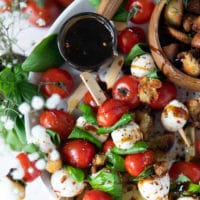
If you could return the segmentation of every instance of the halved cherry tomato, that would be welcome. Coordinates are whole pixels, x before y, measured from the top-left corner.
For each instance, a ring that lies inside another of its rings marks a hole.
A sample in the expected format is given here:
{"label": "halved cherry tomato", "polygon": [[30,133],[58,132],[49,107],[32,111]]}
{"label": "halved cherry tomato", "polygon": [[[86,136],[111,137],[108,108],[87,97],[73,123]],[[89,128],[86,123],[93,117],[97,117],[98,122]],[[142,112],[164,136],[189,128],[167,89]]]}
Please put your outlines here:
{"label": "halved cherry tomato", "polygon": [[129,174],[135,177],[136,177],[148,166],[153,165],[151,164],[155,163],[155,156],[154,152],[150,150],[146,150],[146,151],[142,153],[130,154],[125,157],[125,167]]}
{"label": "halved cherry tomato", "polygon": [[26,182],[30,182],[34,180],[41,175],[41,171],[35,167],[35,162],[31,162],[28,157],[28,155],[24,153],[21,153],[16,156],[16,157],[19,161],[24,171],[24,175],[23,180]]}
{"label": "halved cherry tomato", "polygon": [[146,41],[145,40],[145,33],[143,29],[139,27],[129,27],[131,28],[126,28],[119,33],[118,38],[118,46],[119,50],[123,52],[124,53],[129,53],[133,46],[138,43]]}
{"label": "halved cherry tomato", "polygon": [[96,110],[97,112],[98,106],[92,96],[90,92],[88,91],[84,96],[83,100],[85,104],[86,104],[93,108],[95,112]]}
{"label": "halved cherry tomato", "polygon": [[110,139],[109,137],[108,141],[107,139],[103,145],[102,151],[105,153],[111,150],[115,145],[111,137]]}
{"label": "halved cherry tomato", "polygon": [[138,86],[139,82],[138,79],[130,75],[124,75],[116,81],[112,89],[112,95],[114,99],[118,99],[123,101],[129,105],[130,109],[133,109],[140,105],[140,101],[138,95]]}
{"label": "halved cherry tomato", "polygon": [[65,7],[71,4],[74,0],[57,0],[57,1],[61,6]]}
{"label": "halved cherry tomato", "polygon": [[83,168],[87,168],[90,165],[95,154],[95,146],[86,140],[78,139],[73,139],[75,140],[70,140],[65,143],[62,148],[62,156],[65,162],[66,162],[75,167]]}
{"label": "halved cherry tomato", "polygon": [[158,93],[158,99],[154,100],[151,101],[149,105],[151,108],[156,109],[161,109],[165,107],[170,101],[176,98],[177,94],[177,90],[175,85],[171,82],[167,81],[163,81],[162,84],[161,89],[160,87],[157,91]]}
{"label": "halved cherry tomato", "polygon": [[46,96],[50,96],[55,93],[59,95],[60,95],[61,98],[64,98],[68,96],[72,92],[73,88],[73,80],[71,75],[66,70],[58,68],[51,68],[53,69],[49,69],[43,73],[40,82],[41,86],[41,90]]}
{"label": "halved cherry tomato", "polygon": [[61,140],[66,140],[69,135],[71,132],[75,124],[75,119],[68,113],[64,111],[60,110],[59,110],[53,109],[55,110],[44,110],[41,115],[40,118],[40,124],[44,127],[48,129],[50,129],[56,132],[60,135]]}
{"label": "halved cherry tomato", "polygon": [[200,165],[195,163],[189,162],[181,161],[179,162],[173,163],[173,164],[169,170],[169,174],[172,181],[176,180],[180,175],[182,175],[186,176],[191,179],[192,182],[198,184],[200,181]]}
{"label": "halved cherry tomato", "polygon": [[100,126],[107,127],[111,126],[121,118],[121,116],[129,110],[129,106],[124,103],[123,101],[116,99],[108,99],[100,106],[99,107],[97,113],[97,121]]}
{"label": "halved cherry tomato", "polygon": [[56,1],[52,0],[44,0],[43,3],[44,4],[38,5],[40,4],[36,1],[32,0],[28,0],[26,3],[26,7],[24,8],[23,12],[27,14],[28,18],[28,21],[33,25],[39,27],[46,27],[52,24],[61,12],[61,8]]}
{"label": "halved cherry tomato", "polygon": [[154,0],[128,0],[126,3],[125,7],[127,11],[129,11],[131,14],[132,15],[130,19],[132,23],[141,24],[148,22],[154,9],[155,5]]}
{"label": "halved cherry tomato", "polygon": [[11,11],[12,1],[10,0],[0,0],[0,13],[6,12],[7,11]]}
{"label": "halved cherry tomato", "polygon": [[83,200],[98,200],[96,199],[101,200],[113,200],[113,198],[107,193],[103,191],[94,189],[92,190],[86,191],[83,197]]}

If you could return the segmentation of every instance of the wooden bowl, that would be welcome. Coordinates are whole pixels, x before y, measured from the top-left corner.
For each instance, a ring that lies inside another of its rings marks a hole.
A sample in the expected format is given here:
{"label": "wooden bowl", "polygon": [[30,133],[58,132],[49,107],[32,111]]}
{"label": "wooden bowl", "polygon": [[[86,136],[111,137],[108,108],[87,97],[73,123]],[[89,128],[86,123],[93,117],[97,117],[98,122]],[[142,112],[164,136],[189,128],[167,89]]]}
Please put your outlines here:
{"label": "wooden bowl", "polygon": [[195,78],[188,75],[181,71],[171,63],[171,62],[167,57],[164,52],[161,46],[159,38],[159,23],[161,15],[166,3],[166,0],[162,0],[156,5],[151,17],[149,25],[148,36],[150,50],[157,66],[163,73],[167,78],[175,84],[184,88],[188,90],[196,91],[200,91],[200,78]]}

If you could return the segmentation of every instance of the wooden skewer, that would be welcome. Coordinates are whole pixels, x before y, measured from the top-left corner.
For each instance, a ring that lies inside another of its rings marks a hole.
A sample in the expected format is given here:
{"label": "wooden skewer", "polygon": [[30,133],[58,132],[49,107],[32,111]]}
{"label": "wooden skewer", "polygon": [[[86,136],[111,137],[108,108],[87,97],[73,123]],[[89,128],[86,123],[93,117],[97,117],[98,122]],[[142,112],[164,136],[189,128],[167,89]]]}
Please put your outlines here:
{"label": "wooden skewer", "polygon": [[103,91],[100,87],[91,73],[87,72],[84,72],[80,74],[80,76],[83,82],[91,94],[98,106],[100,106],[106,99],[106,97]]}
{"label": "wooden skewer", "polygon": [[183,129],[179,129],[178,131],[184,141],[188,148],[189,147],[190,147],[191,144],[190,143],[187,137],[186,136],[186,135]]}
{"label": "wooden skewer", "polygon": [[122,67],[124,63],[124,57],[121,55],[120,55],[116,57],[108,70],[105,76],[105,81],[107,85],[108,90],[109,89],[112,88],[113,85],[116,80],[116,79],[118,75],[121,70]]}
{"label": "wooden skewer", "polygon": [[84,83],[81,83],[76,89],[73,93],[69,98],[67,101],[67,111],[70,113],[74,112],[73,111],[77,106],[88,90],[86,86],[85,87]]}

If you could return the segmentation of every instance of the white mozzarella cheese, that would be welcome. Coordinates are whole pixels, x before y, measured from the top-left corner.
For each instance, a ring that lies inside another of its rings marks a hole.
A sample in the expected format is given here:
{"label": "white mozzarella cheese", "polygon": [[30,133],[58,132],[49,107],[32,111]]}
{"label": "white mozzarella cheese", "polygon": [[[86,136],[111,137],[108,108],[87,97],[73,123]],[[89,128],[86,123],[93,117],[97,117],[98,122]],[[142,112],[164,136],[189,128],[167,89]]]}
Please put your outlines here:
{"label": "white mozzarella cheese", "polygon": [[115,130],[111,133],[111,136],[116,147],[120,148],[121,149],[128,149],[133,146],[136,142],[141,140],[143,139],[143,135],[141,130],[139,126],[135,122],[131,121],[128,125],[122,127]]}
{"label": "white mozzarella cheese", "polygon": [[156,69],[156,66],[151,55],[149,54],[142,54],[144,55],[137,56],[133,59],[131,64],[130,71],[131,69],[131,74],[137,77],[142,77],[146,75],[150,72]]}
{"label": "white mozzarella cheese", "polygon": [[177,131],[182,128],[186,123],[189,117],[189,113],[187,108],[184,104],[177,100],[173,100],[168,104],[167,104],[163,110],[162,114],[161,115],[161,121],[163,125],[168,131],[172,131],[173,132]]}
{"label": "white mozzarella cheese", "polygon": [[82,192],[85,187],[85,183],[83,182],[78,182],[73,179],[70,175],[67,170],[61,169],[52,174],[51,178],[51,182],[53,189],[58,196],[59,197],[73,197],[78,195]]}
{"label": "white mozzarella cheese", "polygon": [[144,179],[139,181],[138,184],[138,188],[142,196],[147,200],[168,200],[168,196],[170,185],[170,179],[168,173],[167,173],[162,176],[157,176]]}

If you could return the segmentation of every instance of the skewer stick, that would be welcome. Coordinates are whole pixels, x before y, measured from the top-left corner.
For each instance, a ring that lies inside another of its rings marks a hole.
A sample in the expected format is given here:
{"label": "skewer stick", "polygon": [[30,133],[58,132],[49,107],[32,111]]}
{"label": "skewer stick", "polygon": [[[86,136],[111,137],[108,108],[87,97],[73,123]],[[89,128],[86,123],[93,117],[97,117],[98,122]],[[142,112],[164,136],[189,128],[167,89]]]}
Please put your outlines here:
{"label": "skewer stick", "polygon": [[190,143],[187,137],[186,136],[186,135],[183,129],[182,128],[178,130],[179,133],[187,146],[188,147],[190,147]]}
{"label": "skewer stick", "polygon": [[83,82],[91,94],[97,105],[99,106],[107,99],[106,96],[105,96],[103,91],[100,87],[91,73],[87,72],[84,72],[80,74],[80,76]]}
{"label": "skewer stick", "polygon": [[73,111],[77,106],[88,90],[86,86],[85,87],[84,83],[81,83],[78,87],[69,98],[67,101],[67,111],[70,113],[74,112]]}
{"label": "skewer stick", "polygon": [[108,70],[105,76],[105,81],[107,85],[108,90],[109,89],[112,88],[113,84],[114,86],[114,82],[115,82],[118,75],[121,70],[122,67],[124,63],[124,57],[121,55],[120,55],[116,57]]}

